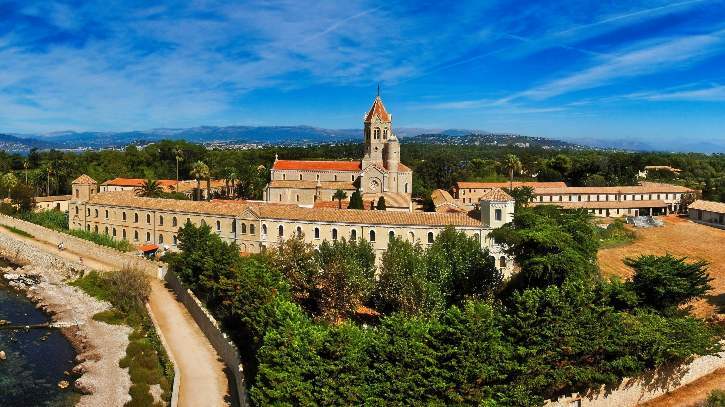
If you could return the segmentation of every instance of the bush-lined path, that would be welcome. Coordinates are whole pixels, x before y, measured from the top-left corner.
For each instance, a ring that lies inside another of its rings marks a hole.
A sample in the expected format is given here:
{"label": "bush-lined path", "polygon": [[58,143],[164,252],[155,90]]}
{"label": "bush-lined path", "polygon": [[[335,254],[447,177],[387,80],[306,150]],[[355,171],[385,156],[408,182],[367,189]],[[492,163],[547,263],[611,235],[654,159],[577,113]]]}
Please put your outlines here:
{"label": "bush-lined path", "polygon": [[[229,391],[227,378],[224,372],[225,366],[219,359],[218,355],[182,303],[176,300],[175,295],[156,279],[151,279],[152,290],[148,302],[154,318],[158,324],[169,347],[168,351],[176,362],[181,373],[179,388],[179,406],[228,406]],[[53,242],[49,242],[37,237],[33,238],[23,237],[0,226],[0,232],[44,250],[76,262],[82,257],[85,265],[100,271],[119,269],[93,253],[77,253],[69,250],[59,251]]]}

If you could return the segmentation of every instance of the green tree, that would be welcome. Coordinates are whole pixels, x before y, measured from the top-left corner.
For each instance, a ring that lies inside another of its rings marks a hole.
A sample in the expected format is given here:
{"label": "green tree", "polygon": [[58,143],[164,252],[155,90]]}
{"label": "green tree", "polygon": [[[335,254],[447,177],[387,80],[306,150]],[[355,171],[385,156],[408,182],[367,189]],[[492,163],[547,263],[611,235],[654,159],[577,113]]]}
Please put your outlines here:
{"label": "green tree", "polygon": [[360,210],[364,209],[364,204],[362,198],[362,196],[360,192],[356,190],[352,193],[350,201],[348,205],[348,209],[356,209]]}
{"label": "green tree", "polygon": [[184,154],[183,150],[179,147],[173,149],[174,158],[176,163],[176,182],[178,186],[179,178],[179,166],[180,162],[184,160]]}
{"label": "green tree", "polygon": [[[201,200],[201,186],[200,182],[202,179],[209,180],[210,176],[210,171],[208,166],[201,161],[198,161],[193,164],[190,174],[197,182],[196,193],[198,194],[196,200]],[[207,195],[210,192],[207,188]]]}
{"label": "green tree", "polygon": [[325,241],[318,247],[318,260],[320,267],[320,271],[316,276],[315,285],[319,291],[318,306],[320,318],[329,322],[337,322],[353,314],[357,309],[369,296],[374,285],[375,266],[374,262],[375,257],[371,245],[363,240],[349,242],[343,239],[331,242]]}
{"label": "green tree", "polygon": [[156,180],[146,179],[140,187],[135,188],[135,194],[139,196],[146,197],[158,197],[162,195],[164,191],[161,185]]}
{"label": "green tree", "polygon": [[376,206],[376,210],[383,210],[383,211],[387,209],[386,202],[384,196],[380,196],[377,202]]}
{"label": "green tree", "polygon": [[636,258],[626,258],[624,263],[633,268],[635,272],[631,283],[641,302],[645,306],[661,311],[672,311],[678,306],[700,297],[713,288],[709,284],[712,280],[707,271],[708,263],[703,260],[687,263],[685,257],[678,258],[668,254],[663,256],[647,255],[642,255]]}
{"label": "green tree", "polygon": [[318,275],[320,271],[318,256],[314,247],[311,243],[306,243],[303,235],[297,235],[285,240],[275,248],[268,250],[270,264],[284,276],[289,284],[292,298],[311,315],[318,313],[319,290],[317,286]]}
{"label": "green tree", "polygon": [[476,237],[468,237],[464,233],[449,227],[440,233],[426,252],[426,259],[428,266],[429,278],[437,284],[448,305],[461,304],[465,298],[490,298],[500,289],[502,282],[502,274],[495,266],[494,259],[489,255],[488,250],[481,248],[481,244]]}
{"label": "green tree", "polygon": [[7,197],[10,198],[11,192],[12,190],[18,183],[17,177],[11,172],[9,172],[5,174],[0,178],[0,182],[2,185],[7,191]]}
{"label": "green tree", "polygon": [[491,235],[496,241],[506,247],[506,252],[514,257],[521,270],[514,278],[517,284],[540,286],[552,284],[561,284],[568,278],[592,280],[600,274],[595,262],[598,245],[595,228],[591,221],[591,215],[584,210],[566,210],[548,205],[519,209],[512,222],[494,230]]}
{"label": "green tree", "polygon": [[533,188],[528,186],[518,187],[511,189],[504,189],[510,196],[514,198],[515,204],[515,210],[518,210],[520,208],[528,206],[529,203],[533,201],[534,197],[535,197]]}
{"label": "green tree", "polygon": [[510,182],[510,190],[514,189],[513,188],[513,182],[514,174],[520,172],[522,168],[521,162],[518,157],[512,154],[507,154],[504,159],[502,163],[503,168],[506,169],[509,174]]}
{"label": "green tree", "polygon": [[342,200],[347,198],[347,194],[341,189],[337,189],[333,196],[332,195],[333,200],[337,200],[338,202],[338,209],[341,209],[342,205]]}
{"label": "green tree", "polygon": [[445,308],[445,302],[437,285],[428,279],[427,259],[424,252],[420,246],[398,238],[392,238],[388,244],[387,250],[383,253],[380,270],[375,286],[373,299],[377,310],[386,314],[397,312],[403,312],[409,315],[427,315],[440,313]]}
{"label": "green tree", "polygon": [[17,206],[18,210],[23,213],[27,213],[32,212],[35,206],[34,193],[33,188],[26,184],[18,183],[13,188],[10,192],[11,201]]}

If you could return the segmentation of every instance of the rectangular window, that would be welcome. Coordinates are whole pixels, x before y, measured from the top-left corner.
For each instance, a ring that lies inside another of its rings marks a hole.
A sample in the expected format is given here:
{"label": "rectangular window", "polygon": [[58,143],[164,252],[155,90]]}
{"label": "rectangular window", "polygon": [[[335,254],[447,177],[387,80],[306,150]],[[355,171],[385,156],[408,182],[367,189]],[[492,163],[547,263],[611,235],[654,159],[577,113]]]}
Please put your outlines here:
{"label": "rectangular window", "polygon": [[500,209],[495,209],[495,220],[497,221],[501,221],[502,219],[502,210]]}

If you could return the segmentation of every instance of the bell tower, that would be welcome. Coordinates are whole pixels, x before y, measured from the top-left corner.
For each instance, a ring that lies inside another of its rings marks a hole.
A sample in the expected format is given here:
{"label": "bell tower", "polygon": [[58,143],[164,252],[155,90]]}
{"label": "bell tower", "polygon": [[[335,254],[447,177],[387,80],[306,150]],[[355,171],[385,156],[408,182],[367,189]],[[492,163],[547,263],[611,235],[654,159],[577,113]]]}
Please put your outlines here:
{"label": "bell tower", "polygon": [[386,110],[380,97],[378,88],[378,94],[375,99],[371,108],[364,118],[364,138],[365,150],[363,160],[363,168],[370,164],[377,164],[384,165],[383,155],[383,151],[388,141],[392,137],[392,116]]}

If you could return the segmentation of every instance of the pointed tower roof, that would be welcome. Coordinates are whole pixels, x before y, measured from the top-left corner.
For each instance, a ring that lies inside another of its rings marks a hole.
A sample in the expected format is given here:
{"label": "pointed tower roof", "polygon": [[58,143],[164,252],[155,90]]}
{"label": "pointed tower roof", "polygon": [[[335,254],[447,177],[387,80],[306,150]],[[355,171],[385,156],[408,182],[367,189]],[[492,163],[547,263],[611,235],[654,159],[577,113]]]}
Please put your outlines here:
{"label": "pointed tower roof", "polygon": [[79,184],[88,185],[97,184],[97,182],[86,174],[82,174],[82,175],[73,181],[72,184]]}
{"label": "pointed tower roof", "polygon": [[371,108],[365,117],[365,122],[370,122],[375,116],[379,117],[381,121],[386,122],[391,122],[391,117],[385,108],[379,94],[375,99]]}

